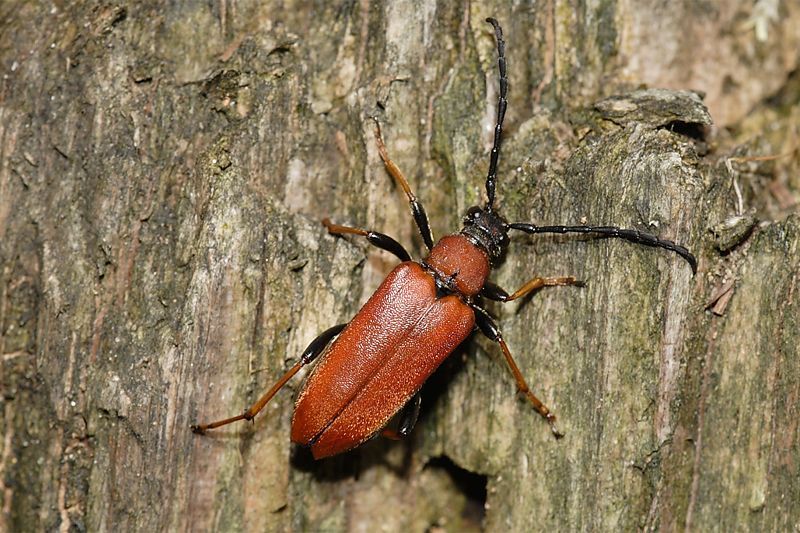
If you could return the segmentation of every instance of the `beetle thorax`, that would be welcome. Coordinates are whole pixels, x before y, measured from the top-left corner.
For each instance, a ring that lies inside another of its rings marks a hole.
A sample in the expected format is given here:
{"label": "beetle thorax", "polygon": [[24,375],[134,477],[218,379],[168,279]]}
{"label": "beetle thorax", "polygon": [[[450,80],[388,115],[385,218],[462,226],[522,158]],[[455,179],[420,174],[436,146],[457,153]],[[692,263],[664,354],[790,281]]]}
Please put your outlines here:
{"label": "beetle thorax", "polygon": [[468,297],[474,296],[481,290],[489,275],[491,268],[488,254],[464,235],[457,234],[445,236],[437,242],[424,262],[426,266],[434,271],[438,282],[450,285],[449,289]]}

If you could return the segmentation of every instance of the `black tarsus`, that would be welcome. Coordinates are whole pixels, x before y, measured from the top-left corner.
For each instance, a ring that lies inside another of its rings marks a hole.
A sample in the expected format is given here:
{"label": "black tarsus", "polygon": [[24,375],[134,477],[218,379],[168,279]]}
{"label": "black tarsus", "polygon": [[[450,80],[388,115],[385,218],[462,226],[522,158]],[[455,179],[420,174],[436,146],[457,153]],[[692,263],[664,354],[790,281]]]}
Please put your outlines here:
{"label": "black tarsus", "polygon": [[572,233],[591,234],[623,239],[633,243],[666,249],[677,254],[689,263],[694,275],[697,271],[697,260],[688,249],[673,242],[633,229],[627,229],[611,226],[538,226],[528,223],[511,223],[507,227],[531,234],[553,233],[560,234]]}
{"label": "black tarsus", "polygon": [[492,25],[495,31],[498,55],[499,77],[499,94],[496,125],[494,132],[494,138],[486,184],[487,198],[486,211],[492,211],[495,197],[496,179],[497,169],[501,140],[502,126],[507,106],[508,81],[507,77],[505,55],[505,44],[503,37],[502,30],[497,20],[493,18],[487,18],[486,21]]}

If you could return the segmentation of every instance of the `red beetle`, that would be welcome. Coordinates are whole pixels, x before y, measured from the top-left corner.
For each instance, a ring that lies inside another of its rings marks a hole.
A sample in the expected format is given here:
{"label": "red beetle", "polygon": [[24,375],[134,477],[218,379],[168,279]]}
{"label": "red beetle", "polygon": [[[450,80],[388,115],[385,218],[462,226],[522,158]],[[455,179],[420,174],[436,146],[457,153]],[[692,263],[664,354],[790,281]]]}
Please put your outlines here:
{"label": "red beetle", "polygon": [[[308,346],[297,363],[262,397],[243,414],[208,424],[191,426],[197,434],[235,421],[253,419],[285,383],[305,365],[322,356],[297,399],[292,425],[291,441],[310,448],[314,457],[318,459],[347,451],[361,444],[382,430],[385,436],[395,438],[407,435],[416,421],[420,404],[419,389],[449,354],[477,328],[500,346],[519,389],[546,420],[557,437],[561,435],[555,425],[555,417],[529,389],[494,321],[477,303],[482,298],[503,302],[514,300],[544,286],[582,284],[573,277],[534,278],[511,295],[488,280],[492,265],[500,260],[508,247],[508,232],[513,229],[529,233],[587,233],[620,238],[636,243],[670,250],[684,258],[696,272],[696,260],[686,248],[639,231],[606,226],[538,226],[527,223],[507,223],[494,209],[496,173],[508,86],[502,32],[497,20],[488,18],[495,31],[499,58],[500,90],[494,140],[486,182],[487,202],[484,207],[475,206],[466,211],[461,232],[443,238],[434,245],[426,213],[399,169],[389,158],[377,126],[376,139],[381,157],[388,171],[408,197],[414,219],[430,254],[422,261],[414,262],[400,243],[385,234],[330,223],[327,219],[322,222],[332,234],[353,234],[365,237],[370,243],[397,256],[401,261],[351,321],[326,330]],[[399,412],[398,430],[385,429],[388,422]]]}

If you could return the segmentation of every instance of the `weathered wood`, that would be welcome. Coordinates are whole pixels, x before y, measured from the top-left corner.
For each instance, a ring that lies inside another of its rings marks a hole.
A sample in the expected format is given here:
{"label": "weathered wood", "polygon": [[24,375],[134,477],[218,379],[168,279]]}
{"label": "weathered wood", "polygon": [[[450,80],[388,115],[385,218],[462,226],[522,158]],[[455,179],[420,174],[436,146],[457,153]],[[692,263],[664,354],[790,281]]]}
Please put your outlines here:
{"label": "weathered wood", "polygon": [[[0,9],[0,331],[2,406],[0,410],[0,530],[432,530],[786,530],[800,523],[798,297],[800,227],[797,219],[800,11],[793,2],[720,1],[713,12],[698,2],[544,2],[516,6],[428,1],[246,4],[223,2],[176,5],[6,2]],[[198,438],[189,424],[238,413],[272,383],[320,330],[350,318],[394,263],[390,256],[326,234],[320,218],[377,229],[421,250],[405,201],[379,162],[371,116],[381,119],[389,151],[427,207],[436,236],[456,229],[465,208],[481,201],[498,91],[490,15],[499,19],[506,32],[510,102],[498,184],[498,204],[510,221],[611,224],[642,229],[690,246],[701,259],[697,276],[675,255],[614,240],[515,235],[509,256],[493,278],[512,290],[534,275],[576,275],[588,286],[554,288],[506,306],[492,306],[512,351],[536,393],[556,412],[567,437],[554,441],[545,423],[518,397],[496,346],[477,338],[462,347],[424,390],[422,419],[408,442],[373,441],[354,453],[317,463],[288,443],[295,381],[254,421]],[[721,244],[708,229],[754,209],[757,227]],[[682,91],[640,90],[645,83]]]}

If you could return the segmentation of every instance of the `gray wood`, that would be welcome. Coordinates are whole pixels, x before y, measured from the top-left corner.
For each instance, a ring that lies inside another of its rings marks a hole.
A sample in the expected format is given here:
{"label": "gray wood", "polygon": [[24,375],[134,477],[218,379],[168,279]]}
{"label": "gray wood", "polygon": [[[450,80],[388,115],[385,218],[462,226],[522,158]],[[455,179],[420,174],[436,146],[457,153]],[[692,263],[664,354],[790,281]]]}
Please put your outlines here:
{"label": "gray wood", "polygon": [[[788,530],[800,524],[798,299],[798,153],[800,10],[795,2],[633,2],[497,4],[424,1],[234,3],[0,3],[0,388],[0,530],[444,531],[621,530]],[[389,254],[325,234],[320,218],[388,232],[418,254],[422,247],[403,197],[379,162],[370,116],[380,118],[390,153],[426,205],[435,235],[455,231],[465,210],[482,199],[497,92],[495,46],[485,16],[498,17],[505,31],[511,94],[498,183],[498,205],[509,220],[551,224],[613,224],[647,231],[691,247],[701,260],[697,276],[675,255],[614,240],[516,235],[508,258],[492,279],[513,290],[533,276],[576,275],[588,286],[553,288],[506,306],[490,305],[518,362],[534,390],[556,413],[566,438],[556,441],[540,418],[517,395],[498,348],[478,337],[459,349],[423,393],[423,414],[409,441],[375,441],[354,453],[317,464],[288,444],[295,380],[254,421],[198,438],[188,425],[238,413],[272,384],[317,333],[352,316],[396,261]],[[721,240],[708,230],[745,213],[755,228]]]}

